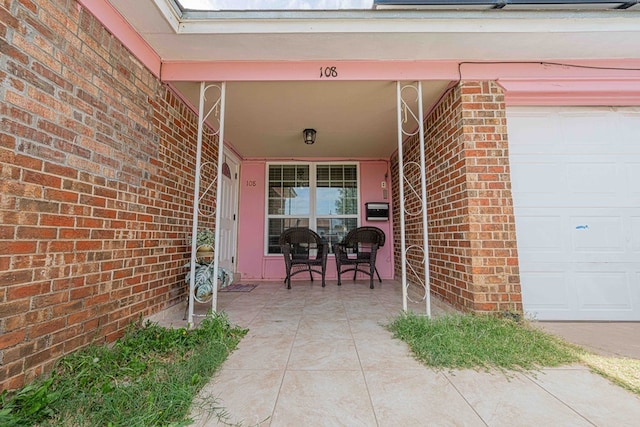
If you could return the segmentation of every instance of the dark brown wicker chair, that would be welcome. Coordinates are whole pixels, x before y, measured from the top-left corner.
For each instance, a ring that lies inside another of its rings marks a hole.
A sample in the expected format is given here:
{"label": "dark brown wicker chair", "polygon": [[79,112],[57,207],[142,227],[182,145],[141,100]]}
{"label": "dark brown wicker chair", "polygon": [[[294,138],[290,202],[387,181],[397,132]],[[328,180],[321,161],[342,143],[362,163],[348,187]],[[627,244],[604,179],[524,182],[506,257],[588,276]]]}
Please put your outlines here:
{"label": "dark brown wicker chair", "polygon": [[[358,271],[367,274],[370,278],[370,289],[374,288],[373,280],[375,273],[381,283],[381,278],[375,266],[377,250],[385,244],[385,235],[383,231],[376,227],[366,226],[351,230],[345,237],[342,242],[334,245],[334,250],[336,261],[338,280],[338,285],[341,285],[341,274],[350,271],[354,271],[354,281]],[[370,267],[366,270],[358,267],[365,264]]]}
{"label": "dark brown wicker chair", "polygon": [[291,277],[302,272],[308,271],[310,276],[310,280],[313,281],[313,272],[320,274],[322,278],[322,286],[325,287],[326,264],[328,249],[328,244],[316,233],[308,228],[302,227],[295,227],[286,230],[282,233],[279,239],[279,243],[284,257],[286,269],[286,276],[285,280],[288,289],[291,289]]}

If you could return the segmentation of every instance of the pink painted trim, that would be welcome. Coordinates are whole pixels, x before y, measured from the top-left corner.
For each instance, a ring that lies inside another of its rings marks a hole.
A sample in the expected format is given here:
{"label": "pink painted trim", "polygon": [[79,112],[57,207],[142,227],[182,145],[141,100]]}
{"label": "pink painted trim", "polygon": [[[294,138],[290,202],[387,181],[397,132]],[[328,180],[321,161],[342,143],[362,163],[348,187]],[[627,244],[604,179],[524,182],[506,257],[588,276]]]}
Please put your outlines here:
{"label": "pink painted trim", "polygon": [[320,81],[329,79],[320,76],[320,68],[336,66],[337,76],[331,80],[354,81],[383,80],[448,80],[455,82],[461,80],[496,80],[505,90],[505,101],[511,105],[638,105],[640,101],[640,59],[626,60],[604,60],[549,62],[536,61],[472,62],[437,61],[324,61],[272,62],[238,61],[211,63],[174,62],[164,63],[162,68],[163,78],[167,80],[216,81]]}
{"label": "pink painted trim", "polygon": [[640,97],[636,96],[626,98],[621,96],[614,99],[609,96],[594,96],[578,95],[572,96],[566,95],[559,95],[547,93],[538,93],[532,96],[517,95],[511,96],[505,96],[506,105],[519,106],[565,106],[569,105],[574,106],[640,106]]}
{"label": "pink painted trim", "polygon": [[508,63],[460,63],[460,74],[464,80],[494,80],[505,89],[505,102],[509,105],[640,105],[640,60],[632,60],[605,60]]}
{"label": "pink painted trim", "polygon": [[[322,81],[332,80],[337,81],[405,80],[451,80],[457,78],[457,63],[453,62],[429,61],[342,61],[329,60],[325,61],[231,61],[210,63],[178,62],[164,62],[162,68],[163,79],[167,81]],[[337,77],[320,77],[320,69],[336,67]]]}
{"label": "pink painted trim", "polygon": [[497,82],[505,89],[505,101],[507,105],[605,105],[609,106],[640,105],[640,78],[635,79],[621,79],[615,80],[595,79],[573,80],[501,80]]}
{"label": "pink painted trim", "polygon": [[111,32],[126,48],[130,50],[137,59],[158,78],[160,78],[161,66],[161,59],[156,53],[107,0],[78,0],[78,2],[101,22],[109,32]]}
{"label": "pink painted trim", "polygon": [[490,80],[513,79],[584,79],[607,78],[611,79],[640,78],[640,59],[611,60],[597,59],[595,60],[567,60],[545,61],[497,61],[485,62],[463,61],[459,64],[459,73],[457,77],[463,80]]}
{"label": "pink painted trim", "polygon": [[[329,79],[347,81],[390,80],[496,80],[507,78],[640,78],[640,60],[604,60],[547,62],[537,61],[466,62],[452,61],[278,61],[228,61],[200,63],[196,62],[163,62],[162,73],[164,81],[320,81]],[[328,78],[319,76],[321,67],[336,67],[337,76]]]}

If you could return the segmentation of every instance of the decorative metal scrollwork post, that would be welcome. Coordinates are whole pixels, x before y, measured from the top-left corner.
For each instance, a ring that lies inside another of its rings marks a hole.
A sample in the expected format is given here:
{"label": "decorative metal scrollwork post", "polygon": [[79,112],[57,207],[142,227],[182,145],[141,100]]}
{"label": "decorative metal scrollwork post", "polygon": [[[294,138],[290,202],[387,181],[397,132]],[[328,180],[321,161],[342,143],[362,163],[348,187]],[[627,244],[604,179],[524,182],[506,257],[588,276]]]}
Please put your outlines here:
{"label": "decorative metal scrollwork post", "polygon": [[[220,209],[216,209],[220,202],[222,180],[221,175],[223,159],[225,97],[226,83],[216,84],[207,84],[201,81],[200,90],[198,120],[195,181],[194,185],[193,212],[190,271],[188,305],[188,325],[193,327],[196,262],[196,239],[198,228],[199,215],[208,216],[216,215],[213,265],[214,271],[218,271],[219,263],[219,237]],[[213,162],[202,162],[202,142],[205,131],[205,123],[211,117],[217,124],[212,132],[206,135],[213,136],[218,136],[218,153],[217,174],[213,177]],[[216,188],[216,208],[209,212],[201,208],[201,200],[212,191],[214,184]],[[212,311],[216,311],[217,299],[217,282],[215,284],[211,301]],[[213,92],[212,102],[207,102],[207,91]],[[201,193],[201,182],[204,175],[206,184]],[[205,103],[209,104],[206,110]]]}
{"label": "decorative metal scrollwork post", "polygon": [[[397,107],[399,180],[401,252],[401,265],[403,297],[403,310],[407,311],[408,307],[407,300],[416,303],[424,301],[427,316],[431,317],[430,287],[428,249],[428,231],[427,227],[425,147],[422,96],[422,85],[420,81],[409,84],[403,84],[397,81]],[[418,216],[422,215],[422,226],[423,234],[422,245],[414,244],[407,246],[406,233],[406,218]],[[420,150],[420,163],[413,161],[405,164],[403,157],[403,142],[406,137],[412,137],[418,135]],[[405,202],[405,186],[420,203],[418,209],[411,210]],[[416,169],[420,179],[420,187],[418,190],[414,183],[406,178],[405,170]],[[419,301],[412,300],[409,291],[409,286],[415,286],[420,288],[424,295]],[[418,261],[422,263],[425,275],[421,278],[417,271],[414,264],[408,264],[407,259],[409,254],[414,254],[412,258],[414,262]],[[407,277],[407,267],[411,270],[412,276],[418,283],[408,282]]]}

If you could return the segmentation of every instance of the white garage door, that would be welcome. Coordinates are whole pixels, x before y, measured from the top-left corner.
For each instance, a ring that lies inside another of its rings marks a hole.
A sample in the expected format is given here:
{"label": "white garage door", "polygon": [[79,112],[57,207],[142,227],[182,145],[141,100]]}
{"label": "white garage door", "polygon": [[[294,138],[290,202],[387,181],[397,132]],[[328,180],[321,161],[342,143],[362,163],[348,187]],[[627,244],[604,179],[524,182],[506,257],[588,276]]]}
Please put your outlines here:
{"label": "white garage door", "polygon": [[524,310],[541,320],[640,320],[640,108],[572,107],[510,107],[507,112],[511,172]]}

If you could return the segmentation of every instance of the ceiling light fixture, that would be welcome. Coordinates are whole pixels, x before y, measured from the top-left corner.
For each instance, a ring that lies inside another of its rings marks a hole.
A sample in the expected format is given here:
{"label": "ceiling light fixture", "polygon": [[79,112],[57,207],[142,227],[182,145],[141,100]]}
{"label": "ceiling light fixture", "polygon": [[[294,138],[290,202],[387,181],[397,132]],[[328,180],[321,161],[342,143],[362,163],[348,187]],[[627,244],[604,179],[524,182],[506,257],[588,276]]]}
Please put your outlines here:
{"label": "ceiling light fixture", "polygon": [[316,135],[316,131],[317,130],[308,128],[309,129],[304,129],[303,134],[304,139],[304,143],[310,145],[315,143]]}

